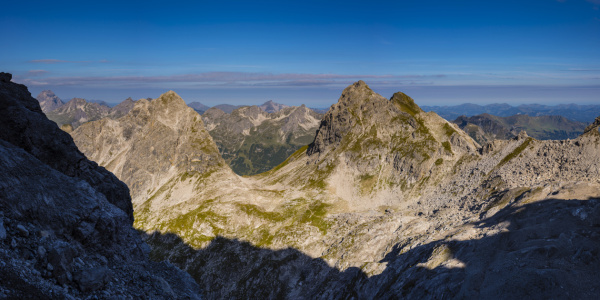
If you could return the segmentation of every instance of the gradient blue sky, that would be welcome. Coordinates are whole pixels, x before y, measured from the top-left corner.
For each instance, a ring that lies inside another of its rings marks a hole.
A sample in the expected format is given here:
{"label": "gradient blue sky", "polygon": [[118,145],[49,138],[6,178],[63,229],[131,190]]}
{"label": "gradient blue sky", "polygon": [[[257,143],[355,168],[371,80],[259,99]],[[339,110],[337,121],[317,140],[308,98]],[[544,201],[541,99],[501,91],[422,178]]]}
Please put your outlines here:
{"label": "gradient blue sky", "polygon": [[63,99],[78,97],[118,102],[128,98],[156,97],[168,90],[174,90],[188,102],[197,101],[210,105],[222,103],[241,104],[257,104],[268,100],[295,105],[304,103],[312,107],[326,107],[337,101],[342,89],[356,80],[363,79],[377,92],[386,97],[397,91],[402,91],[413,97],[419,105],[504,102],[512,104],[531,103],[600,103],[600,0],[488,1],[196,1],[192,2],[168,1],[7,1],[0,12],[0,71],[14,73],[13,81],[26,84],[34,96],[44,89],[50,89]]}

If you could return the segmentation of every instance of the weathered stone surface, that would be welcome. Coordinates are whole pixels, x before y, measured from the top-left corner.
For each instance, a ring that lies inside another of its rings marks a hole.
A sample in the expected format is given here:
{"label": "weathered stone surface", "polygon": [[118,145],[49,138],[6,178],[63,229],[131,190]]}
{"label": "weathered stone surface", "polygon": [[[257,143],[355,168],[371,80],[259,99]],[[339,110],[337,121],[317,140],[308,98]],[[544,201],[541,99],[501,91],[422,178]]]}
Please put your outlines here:
{"label": "weathered stone surface", "polygon": [[7,235],[6,230],[4,226],[4,223],[2,218],[0,218],[0,241],[6,239]]}
{"label": "weathered stone surface", "polygon": [[[88,160],[77,150],[70,137],[44,116],[37,101],[31,97],[25,86],[10,82],[10,77],[2,73],[0,83],[0,212],[3,228],[10,232],[11,242],[0,240],[0,292],[3,298],[17,299],[130,298],[153,298],[162,299],[173,298],[173,293],[159,291],[163,285],[158,283],[142,282],[137,271],[143,269],[146,274],[163,278],[175,289],[175,298],[198,298],[198,288],[188,275],[173,267],[166,268],[149,261],[142,250],[144,244],[139,235],[132,227],[131,200],[126,186],[107,171]],[[79,278],[85,288],[77,293],[77,283],[73,283],[73,274],[84,270],[102,270],[88,274],[93,280],[88,285]],[[102,260],[97,257],[106,256],[112,257],[117,254],[123,259],[117,260]]]}
{"label": "weathered stone surface", "polygon": [[598,133],[598,129],[600,126],[600,116],[596,118],[594,122],[585,128],[584,133],[584,134],[591,133],[595,134],[596,135],[600,135],[599,131]]}
{"label": "weathered stone surface", "polygon": [[26,237],[30,236],[29,235],[29,232],[23,225],[19,224],[16,228],[21,236]]}
{"label": "weathered stone surface", "polygon": [[99,289],[103,287],[107,282],[110,275],[109,268],[101,266],[80,271],[75,274],[73,278],[79,287],[80,291],[85,292],[94,291]]}
{"label": "weathered stone surface", "polygon": [[107,168],[126,183],[130,187],[134,204],[139,204],[150,198],[160,184],[166,183],[174,175],[180,176],[184,171],[189,174],[208,173],[226,165],[219,155],[217,147],[204,127],[201,117],[174,92],[171,91],[152,101],[138,100],[131,112],[118,120],[104,119],[84,124],[72,133],[79,148],[89,157]]}
{"label": "weathered stone surface", "polygon": [[26,151],[45,164],[67,176],[81,179],[87,182],[93,188],[103,193],[110,202],[128,214],[133,222],[132,208],[128,188],[112,174],[88,159],[79,151],[68,134],[59,129],[53,122],[47,119],[41,110],[38,101],[32,98],[25,86],[9,82],[0,84],[0,138]]}

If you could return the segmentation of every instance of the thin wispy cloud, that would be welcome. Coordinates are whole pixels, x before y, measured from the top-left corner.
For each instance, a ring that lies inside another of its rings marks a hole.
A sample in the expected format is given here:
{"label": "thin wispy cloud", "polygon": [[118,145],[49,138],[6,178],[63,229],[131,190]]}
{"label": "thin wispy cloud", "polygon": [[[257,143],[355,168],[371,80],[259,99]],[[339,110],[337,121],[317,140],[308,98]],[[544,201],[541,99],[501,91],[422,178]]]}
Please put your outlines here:
{"label": "thin wispy cloud", "polygon": [[27,72],[27,74],[28,76],[33,77],[44,75],[49,73],[49,71],[43,70],[31,70]]}
{"label": "thin wispy cloud", "polygon": [[99,86],[103,85],[122,86],[128,85],[132,86],[159,85],[190,85],[198,87],[207,86],[229,86],[233,87],[240,86],[249,87],[254,86],[258,87],[265,86],[316,86],[346,84],[350,81],[360,80],[383,81],[404,82],[446,77],[442,74],[428,75],[385,75],[355,74],[351,75],[341,74],[310,74],[290,73],[278,74],[242,72],[208,72],[204,73],[175,75],[167,76],[82,76],[60,77],[48,77],[43,80],[25,77],[19,78],[23,83],[31,85],[45,85],[68,86],[72,85],[85,86]]}
{"label": "thin wispy cloud", "polygon": [[38,59],[36,60],[30,60],[29,62],[33,63],[48,64],[66,63],[70,61],[61,60],[57,59]]}
{"label": "thin wispy cloud", "polygon": [[94,61],[75,61],[56,59],[38,59],[34,60],[30,60],[29,63],[46,64],[54,64],[73,63],[91,63],[95,62],[102,63],[107,63],[110,61],[103,59],[104,60]]}

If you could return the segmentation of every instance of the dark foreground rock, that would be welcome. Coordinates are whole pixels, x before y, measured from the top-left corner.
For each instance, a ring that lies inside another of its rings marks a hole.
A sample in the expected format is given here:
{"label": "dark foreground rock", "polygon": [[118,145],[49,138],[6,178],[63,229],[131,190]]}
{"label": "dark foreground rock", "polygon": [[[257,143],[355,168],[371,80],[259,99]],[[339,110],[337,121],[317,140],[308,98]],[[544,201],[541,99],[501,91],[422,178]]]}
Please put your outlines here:
{"label": "dark foreground rock", "polygon": [[25,86],[12,83],[10,74],[0,72],[0,299],[76,299],[80,298],[159,299],[199,299],[199,288],[190,276],[166,262],[150,262],[147,257],[149,248],[132,227],[132,208],[128,188],[108,171],[87,159],[76,147],[69,135],[61,130],[44,116],[38,102],[33,99]]}

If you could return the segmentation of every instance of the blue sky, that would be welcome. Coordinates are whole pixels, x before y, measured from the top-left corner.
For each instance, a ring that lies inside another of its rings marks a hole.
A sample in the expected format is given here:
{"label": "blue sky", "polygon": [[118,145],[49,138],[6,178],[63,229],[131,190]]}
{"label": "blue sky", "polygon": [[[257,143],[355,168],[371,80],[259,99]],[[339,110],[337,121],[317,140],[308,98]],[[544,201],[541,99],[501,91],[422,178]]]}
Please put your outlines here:
{"label": "blue sky", "polygon": [[14,81],[26,84],[34,96],[44,89],[51,89],[64,100],[74,97],[119,102],[130,96],[136,98],[156,97],[168,90],[174,90],[188,102],[197,101],[210,105],[222,103],[241,104],[258,104],[268,100],[295,105],[303,103],[313,107],[326,107],[337,101],[342,89],[356,80],[364,80],[377,92],[389,98],[396,91],[406,92],[421,105],[506,102],[511,104],[532,103],[600,103],[600,0],[528,1],[200,1],[192,2],[168,1],[105,1],[95,3],[59,1],[9,1],[0,12],[0,71],[13,73]]}

